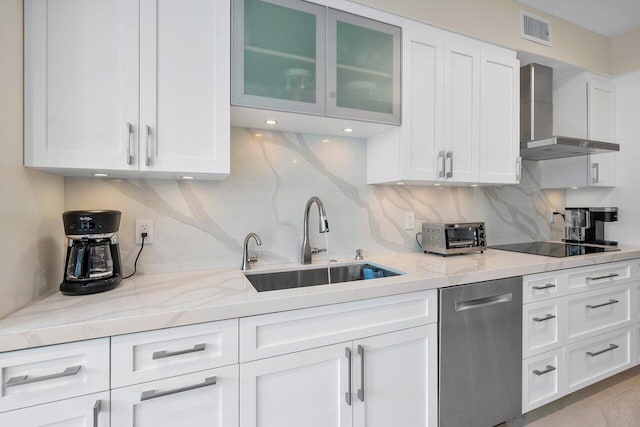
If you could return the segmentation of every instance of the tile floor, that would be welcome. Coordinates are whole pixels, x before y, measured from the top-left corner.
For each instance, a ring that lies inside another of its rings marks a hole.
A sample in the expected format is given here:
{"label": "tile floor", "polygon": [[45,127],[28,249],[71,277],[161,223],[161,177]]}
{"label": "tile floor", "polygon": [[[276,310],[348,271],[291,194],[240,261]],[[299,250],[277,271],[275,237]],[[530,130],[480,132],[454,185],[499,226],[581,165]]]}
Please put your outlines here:
{"label": "tile floor", "polygon": [[507,427],[519,427],[523,426],[538,427],[640,427],[640,366],[631,369],[595,384],[528,413],[503,425]]}

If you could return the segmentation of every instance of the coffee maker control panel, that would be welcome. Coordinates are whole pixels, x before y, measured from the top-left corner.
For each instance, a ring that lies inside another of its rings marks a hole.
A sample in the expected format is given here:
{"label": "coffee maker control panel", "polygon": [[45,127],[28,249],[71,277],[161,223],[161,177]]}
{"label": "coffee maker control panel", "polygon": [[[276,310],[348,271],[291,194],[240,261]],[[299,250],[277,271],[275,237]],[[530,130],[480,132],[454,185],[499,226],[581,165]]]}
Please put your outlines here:
{"label": "coffee maker control panel", "polygon": [[63,219],[66,235],[71,236],[114,233],[118,231],[120,216],[120,212],[114,211],[74,211],[72,212],[67,212],[63,215]]}

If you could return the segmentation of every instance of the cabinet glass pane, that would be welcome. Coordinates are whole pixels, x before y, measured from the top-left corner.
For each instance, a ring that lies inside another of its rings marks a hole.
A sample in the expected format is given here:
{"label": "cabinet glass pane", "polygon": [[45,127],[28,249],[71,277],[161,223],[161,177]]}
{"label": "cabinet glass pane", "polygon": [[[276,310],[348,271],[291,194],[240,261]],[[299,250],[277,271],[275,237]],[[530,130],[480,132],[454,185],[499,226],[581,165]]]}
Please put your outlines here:
{"label": "cabinet glass pane", "polygon": [[317,15],[259,0],[244,0],[244,94],[249,95],[310,103],[316,103],[316,43]]}
{"label": "cabinet glass pane", "polygon": [[393,56],[394,40],[394,35],[341,21],[337,21],[337,60],[336,81],[337,85],[336,102],[338,107],[350,108],[388,114],[393,114],[394,54]]}

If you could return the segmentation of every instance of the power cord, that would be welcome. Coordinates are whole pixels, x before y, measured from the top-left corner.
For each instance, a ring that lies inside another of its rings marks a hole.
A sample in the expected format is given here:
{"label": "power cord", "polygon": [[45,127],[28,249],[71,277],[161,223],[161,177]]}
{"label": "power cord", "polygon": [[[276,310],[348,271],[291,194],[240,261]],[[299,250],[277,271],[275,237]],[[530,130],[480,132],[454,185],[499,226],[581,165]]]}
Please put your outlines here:
{"label": "power cord", "polygon": [[145,238],[149,235],[145,232],[144,232],[140,234],[142,239],[141,243],[141,247],[135,259],[134,264],[134,272],[129,275],[123,278],[123,279],[127,279],[131,277],[136,274],[137,270],[137,263],[140,256],[144,247],[144,244]]}

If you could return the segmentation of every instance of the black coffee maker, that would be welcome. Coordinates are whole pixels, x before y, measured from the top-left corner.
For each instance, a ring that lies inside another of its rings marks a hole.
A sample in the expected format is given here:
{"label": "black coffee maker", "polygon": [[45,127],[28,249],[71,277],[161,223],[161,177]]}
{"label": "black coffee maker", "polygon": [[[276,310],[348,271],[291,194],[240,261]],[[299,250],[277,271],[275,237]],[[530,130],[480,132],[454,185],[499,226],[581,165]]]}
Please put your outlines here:
{"label": "black coffee maker", "polygon": [[122,280],[121,259],[116,234],[118,230],[122,212],[105,210],[103,211],[65,211],[62,216],[66,235],[68,240],[64,277],[59,290],[65,295],[86,295],[105,291],[115,288]]}

